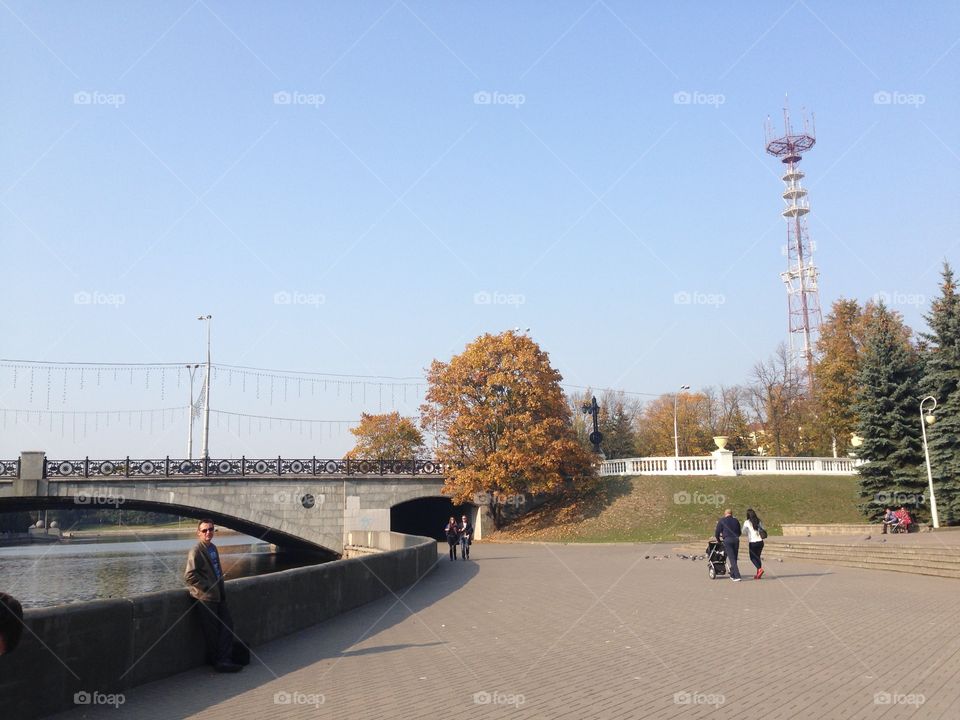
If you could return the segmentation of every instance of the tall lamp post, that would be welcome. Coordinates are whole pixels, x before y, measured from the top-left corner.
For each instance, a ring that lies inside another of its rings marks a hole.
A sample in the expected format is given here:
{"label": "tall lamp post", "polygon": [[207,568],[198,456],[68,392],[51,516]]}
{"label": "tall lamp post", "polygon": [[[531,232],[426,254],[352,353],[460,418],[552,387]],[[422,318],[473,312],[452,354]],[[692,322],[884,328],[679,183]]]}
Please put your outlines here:
{"label": "tall lamp post", "polygon": [[[933,528],[939,528],[939,522],[933,483],[927,440],[926,429],[926,425],[935,423],[935,418],[933,411],[937,405],[936,397],[928,396],[921,400],[920,407],[920,412],[922,433],[930,496],[930,503]],[[924,412],[924,406],[929,400],[933,403],[927,407],[926,415]]]}
{"label": "tall lamp post", "polygon": [[190,379],[190,400],[188,408],[189,413],[188,422],[188,432],[187,455],[189,460],[193,459],[192,453],[193,443],[194,418],[196,407],[196,402],[194,398],[194,379],[196,370],[200,367],[199,364],[188,364],[186,367],[189,373]]}
{"label": "tall lamp post", "polygon": [[210,404],[211,366],[211,326],[212,314],[198,316],[198,320],[207,322],[207,353],[206,368],[203,429],[202,446],[202,455],[205,464],[209,457],[209,426]]}
{"label": "tall lamp post", "polygon": [[677,420],[678,408],[679,392],[691,389],[689,385],[682,385],[679,390],[675,395],[674,412],[673,420],[674,430],[675,452],[675,458],[679,458],[678,424]]}

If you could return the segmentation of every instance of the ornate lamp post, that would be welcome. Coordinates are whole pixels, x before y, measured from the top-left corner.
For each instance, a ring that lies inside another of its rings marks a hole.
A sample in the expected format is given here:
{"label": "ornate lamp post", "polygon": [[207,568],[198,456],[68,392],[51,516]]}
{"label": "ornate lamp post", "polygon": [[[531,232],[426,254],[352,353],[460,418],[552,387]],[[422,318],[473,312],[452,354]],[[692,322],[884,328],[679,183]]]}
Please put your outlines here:
{"label": "ornate lamp post", "polygon": [[[926,433],[926,425],[935,423],[935,418],[933,411],[937,405],[936,397],[928,396],[922,399],[920,405],[920,412],[922,433],[927,475],[930,495],[930,503],[933,528],[939,528],[939,522],[934,490]],[[926,414],[924,414],[924,406],[930,400],[932,404],[928,406]]]}
{"label": "ornate lamp post", "polygon": [[600,443],[602,442],[603,436],[599,429],[598,420],[599,406],[594,395],[590,404],[583,404],[581,409],[583,413],[592,415],[593,425],[593,430],[589,436],[589,440],[593,446],[594,452],[599,454],[601,452],[600,447]]}
{"label": "ornate lamp post", "polygon": [[691,389],[689,385],[682,385],[679,390],[675,395],[674,410],[673,422],[674,428],[675,454],[675,458],[679,457],[678,425],[677,420],[678,406],[679,392]]}

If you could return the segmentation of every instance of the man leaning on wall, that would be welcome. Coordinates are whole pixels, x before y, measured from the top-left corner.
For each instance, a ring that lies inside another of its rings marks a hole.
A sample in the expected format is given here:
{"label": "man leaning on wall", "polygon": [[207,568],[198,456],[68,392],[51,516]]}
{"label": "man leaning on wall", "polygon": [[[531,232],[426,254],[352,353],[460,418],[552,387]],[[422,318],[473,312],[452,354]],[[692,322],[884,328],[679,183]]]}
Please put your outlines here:
{"label": "man leaning on wall", "polygon": [[207,661],[217,672],[230,673],[240,671],[243,667],[232,660],[235,637],[232,618],[228,608],[222,568],[218,551],[213,541],[215,526],[211,519],[203,519],[197,524],[198,543],[189,551],[184,576],[190,593],[195,599],[195,610],[200,621],[207,653]]}

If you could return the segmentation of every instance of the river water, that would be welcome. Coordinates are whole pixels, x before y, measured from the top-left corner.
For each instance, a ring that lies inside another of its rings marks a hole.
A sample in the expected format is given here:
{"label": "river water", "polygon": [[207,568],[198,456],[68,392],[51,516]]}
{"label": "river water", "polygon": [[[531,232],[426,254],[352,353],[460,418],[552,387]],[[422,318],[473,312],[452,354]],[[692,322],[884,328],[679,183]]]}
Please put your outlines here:
{"label": "river water", "polygon": [[[61,543],[0,547],[0,590],[13,595],[26,607],[42,607],[100,599],[126,597],[156,591],[184,588],[183,575],[187,552],[196,543],[195,539],[157,539],[87,543]],[[274,552],[271,545],[243,535],[226,535],[215,539],[227,579],[263,574],[320,562],[316,556],[306,553]]]}

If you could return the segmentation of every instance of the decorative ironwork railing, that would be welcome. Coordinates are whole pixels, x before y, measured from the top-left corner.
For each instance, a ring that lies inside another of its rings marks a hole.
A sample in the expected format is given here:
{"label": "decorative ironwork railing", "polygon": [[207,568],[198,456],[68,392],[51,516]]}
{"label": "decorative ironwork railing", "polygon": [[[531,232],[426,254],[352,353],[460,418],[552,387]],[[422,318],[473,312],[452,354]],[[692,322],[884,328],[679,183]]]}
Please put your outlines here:
{"label": "decorative ironwork railing", "polygon": [[5,477],[15,478],[19,476],[19,468],[20,460],[11,460],[9,461],[0,461],[0,478]]}
{"label": "decorative ironwork railing", "polygon": [[[305,459],[288,459],[279,457],[266,459],[250,459],[243,457],[239,459],[174,459],[168,457],[156,459],[119,459],[45,460],[45,473],[47,478],[131,477],[226,477],[291,476],[424,475],[439,476],[444,473],[441,463],[429,460],[358,460],[309,458]],[[0,461],[0,467],[15,466],[11,476],[16,477],[19,461]]]}

